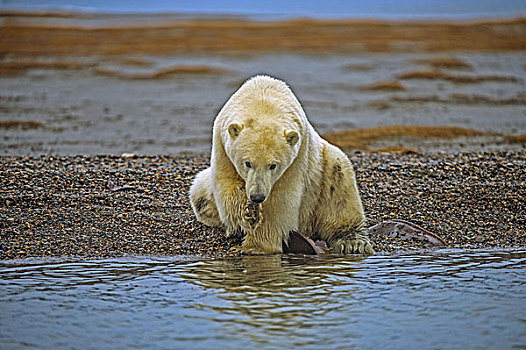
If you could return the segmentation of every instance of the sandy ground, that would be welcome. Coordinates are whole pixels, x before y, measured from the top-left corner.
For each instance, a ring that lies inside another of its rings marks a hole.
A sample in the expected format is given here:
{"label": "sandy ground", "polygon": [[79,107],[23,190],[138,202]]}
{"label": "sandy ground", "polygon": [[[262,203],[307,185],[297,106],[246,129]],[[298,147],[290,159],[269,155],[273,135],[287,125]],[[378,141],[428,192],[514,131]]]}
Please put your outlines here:
{"label": "sandy ground", "polygon": [[[256,74],[268,74],[287,81],[300,99],[311,121],[322,135],[351,129],[403,125],[463,127],[483,133],[453,137],[428,134],[421,129],[417,134],[392,133],[355,147],[371,150],[408,148],[421,151],[523,150],[526,143],[526,44],[526,20],[471,23],[337,22],[304,21],[254,22],[239,20],[167,20],[162,18],[130,23],[113,18],[57,16],[10,16],[0,26],[0,155],[53,154],[119,154],[126,152],[141,154],[177,154],[181,152],[207,153],[210,149],[212,121],[223,103],[244,80]],[[212,39],[229,34],[221,45],[204,45]]]}

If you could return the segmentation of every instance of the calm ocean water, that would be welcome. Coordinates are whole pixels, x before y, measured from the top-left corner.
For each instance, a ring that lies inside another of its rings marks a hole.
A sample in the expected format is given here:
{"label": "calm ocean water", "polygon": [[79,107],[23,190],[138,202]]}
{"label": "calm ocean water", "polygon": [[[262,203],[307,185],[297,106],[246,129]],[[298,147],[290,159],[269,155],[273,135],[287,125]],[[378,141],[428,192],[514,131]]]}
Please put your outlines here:
{"label": "calm ocean water", "polygon": [[343,0],[329,1],[308,0],[304,1],[287,0],[249,1],[222,0],[218,1],[210,0],[187,0],[173,1],[163,0],[141,1],[93,0],[53,0],[49,1],[27,0],[2,0],[0,4],[0,8],[74,10],[112,12],[169,12],[197,14],[228,14],[241,15],[256,18],[318,17],[325,18],[360,17],[402,18],[422,17],[426,18],[461,17],[504,17],[526,15],[526,0],[508,0],[504,1],[488,0],[431,0],[427,1],[415,0],[361,0],[347,1]]}
{"label": "calm ocean water", "polygon": [[59,260],[33,260],[0,262],[0,349],[327,349],[526,349],[526,250],[501,251],[446,250],[423,254],[381,255],[366,257],[309,257],[285,255],[251,256],[230,260],[198,260],[154,257],[67,261]]}

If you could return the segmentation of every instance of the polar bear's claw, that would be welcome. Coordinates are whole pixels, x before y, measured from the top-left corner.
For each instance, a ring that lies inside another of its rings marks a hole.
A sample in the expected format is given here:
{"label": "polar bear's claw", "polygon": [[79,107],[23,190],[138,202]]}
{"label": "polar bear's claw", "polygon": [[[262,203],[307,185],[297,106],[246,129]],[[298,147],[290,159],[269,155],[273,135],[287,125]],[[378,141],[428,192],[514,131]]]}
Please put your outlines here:
{"label": "polar bear's claw", "polygon": [[334,242],[331,247],[334,253],[341,254],[365,254],[369,255],[374,253],[372,246],[368,238],[364,237],[360,237],[356,236],[358,237],[352,238],[348,237],[339,239]]}

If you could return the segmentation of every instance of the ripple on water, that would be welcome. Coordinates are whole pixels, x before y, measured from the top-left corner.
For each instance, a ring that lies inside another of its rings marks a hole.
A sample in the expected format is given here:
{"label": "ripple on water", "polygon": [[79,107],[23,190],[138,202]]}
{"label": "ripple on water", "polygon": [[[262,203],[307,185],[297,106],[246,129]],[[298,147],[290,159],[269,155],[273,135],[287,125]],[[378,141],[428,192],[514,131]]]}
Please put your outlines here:
{"label": "ripple on water", "polygon": [[444,250],[429,254],[381,255],[364,258],[352,257],[252,256],[229,260],[191,260],[151,258],[137,258],[76,261],[51,260],[7,261],[0,263],[0,341],[5,348],[116,348],[255,348],[399,348],[503,348],[524,347],[526,343],[526,286],[524,282],[526,255],[525,250],[493,251]]}

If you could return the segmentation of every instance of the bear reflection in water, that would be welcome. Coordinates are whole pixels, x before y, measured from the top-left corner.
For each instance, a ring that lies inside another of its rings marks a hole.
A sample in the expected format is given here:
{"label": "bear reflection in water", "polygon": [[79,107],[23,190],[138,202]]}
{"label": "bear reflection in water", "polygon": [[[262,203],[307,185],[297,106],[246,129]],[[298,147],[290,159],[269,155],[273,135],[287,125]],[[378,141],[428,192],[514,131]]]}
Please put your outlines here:
{"label": "bear reflection in water", "polygon": [[[360,288],[354,276],[360,268],[365,256],[317,256],[275,255],[249,255],[237,259],[205,260],[188,265],[179,275],[188,282],[199,287],[206,292],[207,297],[193,299],[187,307],[199,311],[194,317],[213,321],[215,325],[220,325],[221,336],[232,339],[249,337],[250,341],[265,344],[290,340],[299,341],[313,341],[319,344],[323,344],[334,339],[335,334],[344,334],[347,338],[354,331],[349,328],[349,314],[336,318],[352,306]],[[320,332],[316,331],[321,325],[329,327]],[[270,347],[280,349],[281,343]]]}
{"label": "bear reflection in water", "polygon": [[199,221],[206,225],[225,228],[227,235],[243,235],[243,242],[241,248],[245,253],[258,254],[282,253],[282,242],[288,242],[290,231],[297,231],[316,240],[324,240],[333,252],[345,254],[349,253],[372,254],[373,250],[365,228],[365,218],[351,162],[343,152],[320,137],[309,122],[301,105],[289,87],[282,81],[266,76],[257,76],[248,80],[230,98],[223,107],[214,121],[211,166],[197,175],[190,189],[191,205]]}
{"label": "bear reflection in water", "polygon": [[[269,308],[274,300],[277,304],[275,310],[287,305],[291,307],[296,305],[306,318],[309,313],[326,313],[331,311],[332,306],[327,305],[328,301],[333,299],[339,292],[352,293],[350,286],[356,282],[353,277],[365,256],[321,256],[275,255],[249,255],[236,259],[199,261],[185,268],[181,275],[188,282],[203,288],[217,291],[216,295],[226,300],[239,302],[239,305],[228,305],[240,313],[248,313],[261,311],[261,306],[264,300]],[[338,300],[333,300],[334,307],[338,307]],[[290,314],[290,310],[284,310],[284,314]],[[217,304],[207,306],[217,308]],[[321,311],[320,306],[324,306]]]}

